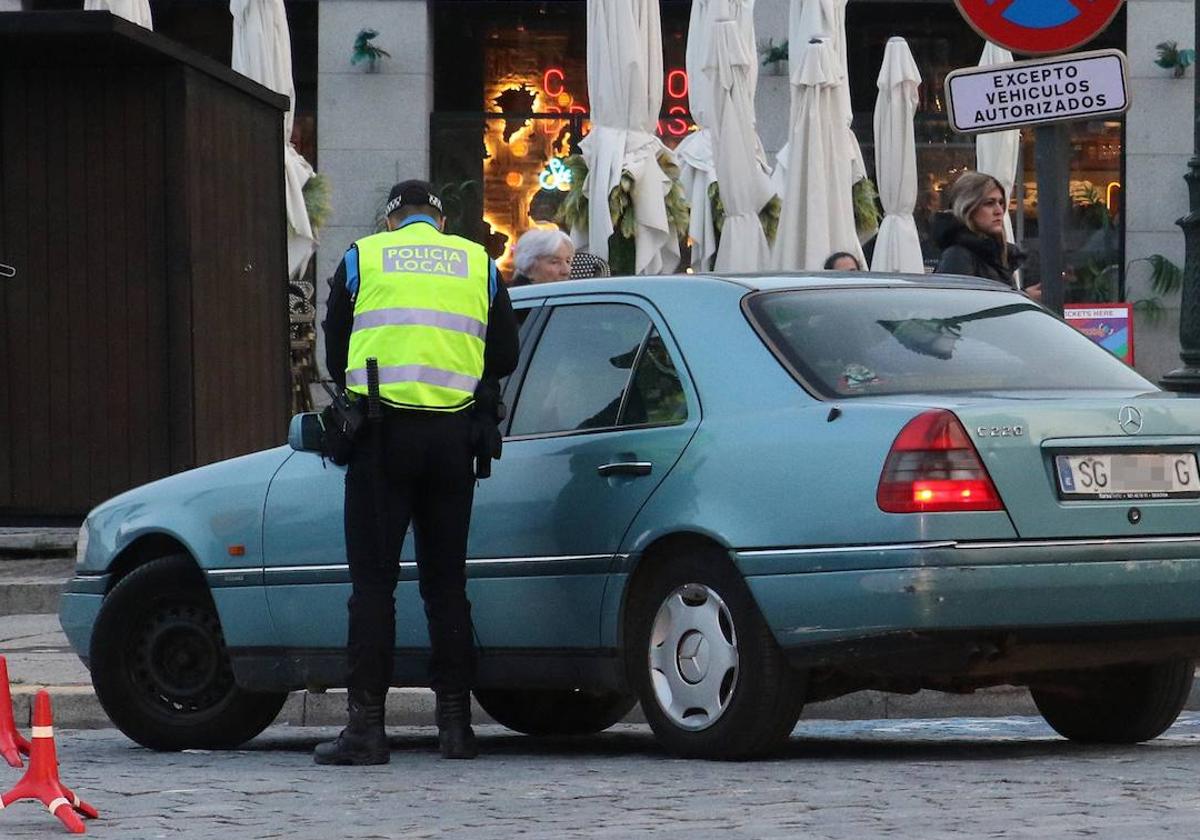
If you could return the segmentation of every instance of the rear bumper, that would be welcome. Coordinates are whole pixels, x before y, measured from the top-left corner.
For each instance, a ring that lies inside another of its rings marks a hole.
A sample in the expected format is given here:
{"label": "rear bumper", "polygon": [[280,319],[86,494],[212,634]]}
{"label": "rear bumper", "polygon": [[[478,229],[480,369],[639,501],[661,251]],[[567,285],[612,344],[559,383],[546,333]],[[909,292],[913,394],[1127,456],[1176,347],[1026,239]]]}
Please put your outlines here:
{"label": "rear bumper", "polygon": [[1173,538],[1141,541],[1049,541],[998,543],[941,543],[825,549],[759,550],[734,553],[767,623],[784,649],[822,647],[872,638],[961,631],[1067,630],[1077,628],[1153,627],[1200,627],[1200,538]]}

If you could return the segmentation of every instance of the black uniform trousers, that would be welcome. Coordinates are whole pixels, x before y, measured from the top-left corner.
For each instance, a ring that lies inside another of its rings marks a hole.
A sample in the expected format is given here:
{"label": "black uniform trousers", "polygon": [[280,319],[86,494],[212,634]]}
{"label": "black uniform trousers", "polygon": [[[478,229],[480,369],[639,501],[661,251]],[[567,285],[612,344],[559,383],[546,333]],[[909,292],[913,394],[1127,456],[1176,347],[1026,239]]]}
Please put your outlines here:
{"label": "black uniform trousers", "polygon": [[350,690],[384,694],[391,683],[395,637],[395,590],[399,572],[399,558],[410,520],[413,525],[419,580],[431,642],[430,685],[438,692],[468,690],[473,683],[475,666],[473,630],[466,590],[465,559],[474,485],[470,411],[442,412],[383,408],[382,422],[364,425],[365,437],[357,442],[346,473],[344,526],[352,591],[348,604],[349,618],[348,653]]}

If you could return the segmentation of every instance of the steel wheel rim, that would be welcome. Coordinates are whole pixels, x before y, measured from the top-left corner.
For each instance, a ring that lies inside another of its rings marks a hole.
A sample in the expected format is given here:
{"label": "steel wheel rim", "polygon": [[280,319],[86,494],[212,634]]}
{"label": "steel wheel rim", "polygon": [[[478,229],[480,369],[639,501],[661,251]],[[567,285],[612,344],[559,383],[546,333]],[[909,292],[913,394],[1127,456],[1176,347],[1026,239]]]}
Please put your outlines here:
{"label": "steel wheel rim", "polygon": [[648,664],[652,689],[659,707],[674,726],[689,731],[701,731],[714,725],[726,711],[737,684],[739,665],[737,640],[731,613],[725,603],[714,590],[704,584],[688,583],[675,589],[663,600],[652,623],[648,648]]}
{"label": "steel wheel rim", "polygon": [[171,604],[161,606],[149,614],[132,640],[131,675],[146,702],[171,715],[201,713],[223,702],[233,685],[233,677],[225,657],[223,639],[217,618],[211,611],[191,604]]}

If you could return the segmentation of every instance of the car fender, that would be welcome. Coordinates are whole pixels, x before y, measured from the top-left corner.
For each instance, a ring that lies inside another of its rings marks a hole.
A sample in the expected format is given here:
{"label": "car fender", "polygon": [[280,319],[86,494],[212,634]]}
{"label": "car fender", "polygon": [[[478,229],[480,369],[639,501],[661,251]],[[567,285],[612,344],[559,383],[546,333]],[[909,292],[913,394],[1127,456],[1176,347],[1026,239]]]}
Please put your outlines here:
{"label": "car fender", "polygon": [[94,509],[88,516],[89,543],[78,573],[109,573],[125,553],[146,537],[164,536],[179,543],[204,573],[221,620],[227,645],[268,644],[276,637],[267,606],[263,578],[262,526],[264,504],[271,479],[293,451],[286,447],[279,447],[188,471],[127,492]]}

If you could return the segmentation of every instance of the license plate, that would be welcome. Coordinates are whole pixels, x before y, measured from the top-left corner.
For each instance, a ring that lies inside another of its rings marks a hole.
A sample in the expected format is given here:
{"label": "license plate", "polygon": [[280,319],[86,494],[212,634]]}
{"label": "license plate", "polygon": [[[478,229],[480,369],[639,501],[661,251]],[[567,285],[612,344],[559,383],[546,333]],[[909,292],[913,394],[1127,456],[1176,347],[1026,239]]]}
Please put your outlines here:
{"label": "license plate", "polygon": [[1061,498],[1066,499],[1141,500],[1179,498],[1200,498],[1200,474],[1195,453],[1098,453],[1056,456],[1056,470]]}

